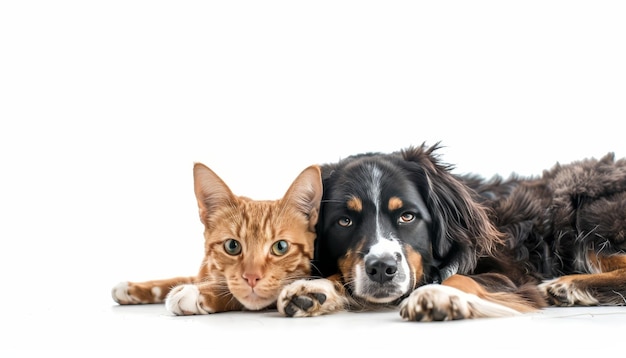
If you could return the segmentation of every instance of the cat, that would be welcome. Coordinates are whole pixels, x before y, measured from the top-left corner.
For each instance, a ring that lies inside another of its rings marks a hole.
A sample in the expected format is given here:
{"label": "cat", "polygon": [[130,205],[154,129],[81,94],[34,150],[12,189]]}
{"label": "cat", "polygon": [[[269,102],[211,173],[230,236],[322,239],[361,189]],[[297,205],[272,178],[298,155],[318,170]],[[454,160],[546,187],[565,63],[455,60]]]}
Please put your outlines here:
{"label": "cat", "polygon": [[243,196],[234,195],[224,181],[203,163],[194,163],[194,188],[199,210],[200,219],[204,226],[204,256],[197,276],[179,277],[141,282],[121,282],[112,288],[112,299],[120,305],[164,303],[167,310],[174,315],[208,314],[229,311],[273,309],[281,288],[296,280],[309,277],[316,235],[315,231],[322,194],[321,168],[315,164],[304,169],[292,183],[282,198],[275,200],[256,200]]}

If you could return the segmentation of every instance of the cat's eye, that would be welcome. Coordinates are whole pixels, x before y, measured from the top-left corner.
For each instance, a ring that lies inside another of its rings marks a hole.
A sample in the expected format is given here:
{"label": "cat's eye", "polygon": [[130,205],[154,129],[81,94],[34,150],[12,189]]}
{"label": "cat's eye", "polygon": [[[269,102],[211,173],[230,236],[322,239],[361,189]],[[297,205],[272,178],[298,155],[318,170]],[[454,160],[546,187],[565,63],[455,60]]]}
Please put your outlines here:
{"label": "cat's eye", "polygon": [[237,240],[231,239],[229,239],[224,242],[224,248],[227,253],[231,255],[237,255],[242,252],[240,251],[242,250],[241,245]]}
{"label": "cat's eye", "polygon": [[405,212],[401,214],[399,218],[399,222],[400,224],[404,223],[408,223],[413,221],[416,219],[416,215],[414,213],[410,212]]}
{"label": "cat's eye", "polygon": [[347,217],[342,217],[337,221],[338,225],[344,227],[348,227],[352,226],[353,223],[351,219]]}
{"label": "cat's eye", "polygon": [[271,251],[274,255],[279,256],[285,255],[289,248],[289,245],[287,241],[283,240],[279,240],[272,245]]}

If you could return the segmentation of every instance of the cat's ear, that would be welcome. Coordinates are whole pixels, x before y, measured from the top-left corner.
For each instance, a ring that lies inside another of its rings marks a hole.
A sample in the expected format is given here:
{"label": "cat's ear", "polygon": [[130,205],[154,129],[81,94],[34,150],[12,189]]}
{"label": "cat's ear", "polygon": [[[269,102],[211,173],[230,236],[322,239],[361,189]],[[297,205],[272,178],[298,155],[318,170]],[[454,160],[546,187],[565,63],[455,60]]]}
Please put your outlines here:
{"label": "cat's ear", "polygon": [[289,188],[283,198],[284,205],[293,205],[299,211],[305,215],[309,221],[311,231],[315,231],[315,226],[317,222],[318,218],[322,194],[322,185],[321,170],[318,165],[312,165],[302,171]]}
{"label": "cat's ear", "polygon": [[219,207],[223,207],[235,200],[235,196],[221,178],[206,166],[200,163],[195,163],[193,168],[194,182],[194,190],[198,204],[200,219],[207,226],[207,220],[211,213]]}

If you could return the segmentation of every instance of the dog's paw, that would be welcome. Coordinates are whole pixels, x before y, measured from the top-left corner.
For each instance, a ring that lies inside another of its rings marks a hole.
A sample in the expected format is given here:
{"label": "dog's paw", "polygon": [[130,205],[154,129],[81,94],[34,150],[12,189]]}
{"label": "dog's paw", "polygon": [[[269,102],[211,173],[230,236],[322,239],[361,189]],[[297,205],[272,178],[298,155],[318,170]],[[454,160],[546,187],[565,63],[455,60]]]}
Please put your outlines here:
{"label": "dog's paw", "polygon": [[344,310],[347,302],[345,298],[336,289],[333,283],[326,279],[315,279],[311,280],[298,280],[284,287],[279,296],[277,302],[277,308],[280,313],[289,317],[308,317],[331,313]]}
{"label": "dog's paw", "polygon": [[549,303],[555,306],[572,306],[579,305],[588,306],[597,305],[599,302],[587,291],[579,288],[576,283],[575,278],[571,276],[564,276],[558,278],[546,281],[538,285],[539,290],[544,294]]}
{"label": "dog's paw", "polygon": [[184,284],[175,287],[170,291],[166,298],[165,303],[166,309],[173,314],[178,315],[201,315],[215,313],[215,311],[207,307],[203,303],[202,296],[197,286],[190,284]]}
{"label": "dog's paw", "polygon": [[408,321],[443,321],[475,318],[498,317],[514,316],[520,313],[508,307],[482,299],[475,295],[466,293],[453,287],[435,284],[431,284],[420,287],[411,293],[412,294],[400,303],[400,314],[402,318]]}

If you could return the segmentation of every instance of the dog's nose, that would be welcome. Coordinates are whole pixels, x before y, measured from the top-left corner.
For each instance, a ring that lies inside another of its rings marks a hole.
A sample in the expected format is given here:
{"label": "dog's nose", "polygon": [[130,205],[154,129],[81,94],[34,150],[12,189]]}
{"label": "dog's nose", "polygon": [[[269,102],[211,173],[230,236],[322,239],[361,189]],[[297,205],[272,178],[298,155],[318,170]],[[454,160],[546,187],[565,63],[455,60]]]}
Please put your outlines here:
{"label": "dog's nose", "polygon": [[398,269],[396,261],[394,257],[388,256],[383,257],[373,257],[366,260],[365,265],[365,269],[367,274],[371,280],[382,284],[393,279]]}

